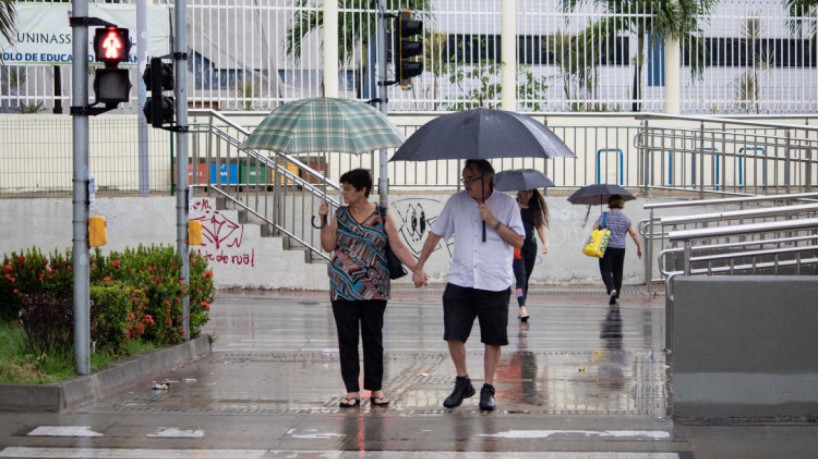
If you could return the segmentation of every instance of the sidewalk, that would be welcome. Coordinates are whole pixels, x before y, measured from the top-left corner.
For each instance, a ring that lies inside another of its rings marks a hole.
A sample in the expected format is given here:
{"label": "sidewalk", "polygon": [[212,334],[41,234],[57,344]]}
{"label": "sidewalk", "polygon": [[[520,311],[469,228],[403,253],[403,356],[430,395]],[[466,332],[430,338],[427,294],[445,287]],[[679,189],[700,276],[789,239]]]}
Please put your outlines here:
{"label": "sidewalk", "polygon": [[[509,324],[510,345],[504,348],[496,383],[498,409],[491,413],[479,411],[476,396],[451,411],[440,405],[451,389],[454,372],[442,336],[441,285],[425,289],[397,287],[387,309],[385,332],[385,391],[394,402],[387,408],[373,407],[366,398],[361,408],[341,409],[337,405],[344,392],[339,369],[334,325],[327,292],[272,292],[265,294],[219,294],[207,330],[215,338],[212,353],[199,361],[151,376],[100,401],[61,413],[4,413],[0,425],[0,457],[297,457],[358,457],[411,458],[432,457],[528,458],[643,459],[703,458],[805,458],[818,456],[818,428],[813,424],[782,424],[770,420],[718,425],[682,425],[669,418],[670,394],[664,353],[664,297],[643,295],[638,287],[626,288],[618,308],[609,308],[602,288],[579,286],[535,288],[529,302],[530,324],[520,324],[513,314]],[[475,384],[482,384],[482,347],[476,327],[468,344],[468,366]],[[49,426],[80,429],[69,435],[31,435]],[[168,390],[151,390],[152,380],[169,383]],[[98,434],[92,439],[77,439],[81,432]]]}

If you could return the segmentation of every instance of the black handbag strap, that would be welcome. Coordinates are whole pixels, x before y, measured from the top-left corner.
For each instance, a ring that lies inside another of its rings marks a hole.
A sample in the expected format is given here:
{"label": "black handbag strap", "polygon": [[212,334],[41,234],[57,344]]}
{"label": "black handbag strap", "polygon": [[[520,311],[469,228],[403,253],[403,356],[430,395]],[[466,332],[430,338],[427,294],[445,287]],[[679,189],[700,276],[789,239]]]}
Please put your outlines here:
{"label": "black handbag strap", "polygon": [[382,219],[384,230],[384,234],[388,239],[388,236],[386,232],[386,218],[387,220],[386,212],[386,208],[381,206],[377,206],[378,211]]}

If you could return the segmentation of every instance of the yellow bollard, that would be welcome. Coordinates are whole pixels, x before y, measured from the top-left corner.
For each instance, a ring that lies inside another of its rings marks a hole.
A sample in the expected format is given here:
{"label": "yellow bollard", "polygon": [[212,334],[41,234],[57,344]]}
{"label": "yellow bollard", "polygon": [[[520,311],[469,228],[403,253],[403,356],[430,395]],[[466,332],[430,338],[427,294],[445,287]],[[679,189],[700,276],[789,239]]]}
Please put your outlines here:
{"label": "yellow bollard", "polygon": [[104,217],[100,216],[90,216],[88,221],[89,233],[89,247],[99,247],[107,244],[107,240],[106,221]]}
{"label": "yellow bollard", "polygon": [[202,231],[202,224],[200,220],[189,220],[188,223],[188,245],[191,246],[198,245],[202,245],[203,240]]}

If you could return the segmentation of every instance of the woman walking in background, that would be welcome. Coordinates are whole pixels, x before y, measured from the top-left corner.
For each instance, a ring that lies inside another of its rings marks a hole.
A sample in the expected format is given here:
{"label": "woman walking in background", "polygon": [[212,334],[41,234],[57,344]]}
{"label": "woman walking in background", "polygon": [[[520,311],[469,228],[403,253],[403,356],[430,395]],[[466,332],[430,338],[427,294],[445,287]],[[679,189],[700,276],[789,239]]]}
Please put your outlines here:
{"label": "woman walking in background", "polygon": [[516,280],[516,295],[519,307],[518,318],[523,322],[527,322],[530,317],[526,309],[526,302],[529,286],[529,281],[537,256],[537,245],[536,236],[538,234],[543,246],[542,253],[546,254],[548,249],[545,229],[549,226],[549,215],[548,208],[543,197],[537,189],[519,191],[517,198],[525,231],[524,245],[519,251],[515,250],[513,266]]}
{"label": "woman walking in background", "polygon": [[630,219],[623,211],[625,200],[621,195],[616,194],[609,197],[608,203],[609,211],[603,213],[595,222],[593,229],[597,230],[603,226],[611,231],[611,237],[603,257],[598,260],[602,279],[606,287],[607,294],[610,295],[609,305],[615,305],[621,293],[626,245],[626,234],[630,234],[637,247],[637,257],[641,260],[642,252],[641,244],[637,233]]}
{"label": "woman walking in background", "polygon": [[[383,345],[382,332],[385,310],[390,294],[390,281],[385,252],[387,242],[400,261],[412,271],[416,269],[417,261],[399,237],[397,226],[387,211],[383,211],[368,199],[373,186],[373,179],[370,171],[365,169],[354,169],[340,176],[341,190],[346,206],[339,207],[334,218],[320,230],[322,249],[335,252],[329,265],[330,289],[332,307],[337,329],[342,378],[348,393],[339,403],[340,407],[360,407],[360,367],[358,351],[359,335],[363,345],[364,369],[363,389],[371,392],[370,399],[371,405],[386,406],[391,402],[382,392],[383,368]],[[327,222],[328,204],[324,200],[319,209],[319,214],[323,222]]]}

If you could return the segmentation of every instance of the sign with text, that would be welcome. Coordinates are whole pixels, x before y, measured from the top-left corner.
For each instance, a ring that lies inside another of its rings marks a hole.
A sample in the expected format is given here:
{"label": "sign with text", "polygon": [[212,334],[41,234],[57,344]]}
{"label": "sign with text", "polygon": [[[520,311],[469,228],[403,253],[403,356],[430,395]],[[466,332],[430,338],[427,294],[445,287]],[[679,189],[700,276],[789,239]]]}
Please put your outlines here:
{"label": "sign with text", "polygon": [[[13,43],[9,43],[0,35],[0,52],[5,65],[69,65],[73,62],[72,31],[69,22],[72,12],[70,4],[37,4],[15,3],[17,32],[13,35]],[[122,65],[137,65],[136,5],[90,4],[88,16],[98,18],[129,30],[132,44],[128,58]],[[168,54],[171,50],[168,8],[163,6],[148,6],[146,27],[148,47],[147,56],[158,56]],[[92,26],[89,30],[89,54],[87,58],[90,63],[95,62],[93,42],[95,30]]]}

